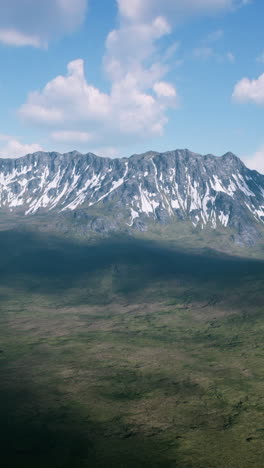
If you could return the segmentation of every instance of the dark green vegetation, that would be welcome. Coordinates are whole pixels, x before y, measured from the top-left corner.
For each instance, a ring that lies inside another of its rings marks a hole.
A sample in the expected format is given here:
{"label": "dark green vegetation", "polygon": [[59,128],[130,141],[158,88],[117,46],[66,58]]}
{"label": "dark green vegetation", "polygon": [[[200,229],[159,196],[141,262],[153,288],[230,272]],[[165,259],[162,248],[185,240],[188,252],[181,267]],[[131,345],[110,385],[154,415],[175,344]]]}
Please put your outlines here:
{"label": "dark green vegetation", "polygon": [[1,255],[0,272],[1,323],[0,332],[0,349],[1,465],[5,467],[34,468],[131,467],[234,468],[262,467],[264,443],[264,308],[263,302],[264,261],[234,257],[207,250],[194,251],[178,249],[171,243],[127,239],[97,240],[88,244],[25,232],[1,231],[0,236]]}

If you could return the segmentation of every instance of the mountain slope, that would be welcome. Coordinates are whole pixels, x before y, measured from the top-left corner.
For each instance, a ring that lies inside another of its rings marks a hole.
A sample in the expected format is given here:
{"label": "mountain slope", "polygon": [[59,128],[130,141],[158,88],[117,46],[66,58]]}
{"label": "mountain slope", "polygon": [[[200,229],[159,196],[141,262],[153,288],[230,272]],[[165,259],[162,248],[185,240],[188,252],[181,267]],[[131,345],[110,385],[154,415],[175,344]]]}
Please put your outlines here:
{"label": "mountain slope", "polygon": [[150,152],[140,155],[134,155],[129,158],[117,159],[102,158],[90,153],[83,155],[77,152],[64,154],[39,152],[17,159],[1,159],[0,164],[0,208],[7,213],[20,213],[27,216],[42,213],[57,212],[64,213],[86,209],[87,214],[94,207],[100,211],[100,207],[106,208],[108,218],[112,219],[114,227],[116,220],[127,229],[147,230],[148,222],[152,220],[164,224],[172,221],[187,221],[202,228],[206,226],[214,229],[228,227],[243,235],[245,241],[249,243],[256,239],[264,221],[264,176],[247,168],[234,154],[228,153],[221,157],[210,155],[203,156],[186,150],[179,150],[164,153]]}

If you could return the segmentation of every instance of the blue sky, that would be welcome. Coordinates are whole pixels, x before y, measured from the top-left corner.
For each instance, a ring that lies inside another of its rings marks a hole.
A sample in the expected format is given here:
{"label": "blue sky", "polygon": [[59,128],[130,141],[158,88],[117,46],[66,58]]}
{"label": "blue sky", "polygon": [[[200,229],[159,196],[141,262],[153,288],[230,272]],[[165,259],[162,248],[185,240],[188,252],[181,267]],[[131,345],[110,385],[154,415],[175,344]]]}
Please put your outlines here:
{"label": "blue sky", "polygon": [[195,152],[221,154],[230,150],[242,157],[249,166],[264,173],[264,34],[263,29],[264,3],[259,0],[143,0],[34,0],[0,0],[0,58],[1,62],[0,91],[1,106],[0,157],[17,157],[40,149],[64,152],[76,149],[82,152],[92,151],[98,154],[112,157],[125,156],[150,150],[164,151],[169,149],[188,148]]}

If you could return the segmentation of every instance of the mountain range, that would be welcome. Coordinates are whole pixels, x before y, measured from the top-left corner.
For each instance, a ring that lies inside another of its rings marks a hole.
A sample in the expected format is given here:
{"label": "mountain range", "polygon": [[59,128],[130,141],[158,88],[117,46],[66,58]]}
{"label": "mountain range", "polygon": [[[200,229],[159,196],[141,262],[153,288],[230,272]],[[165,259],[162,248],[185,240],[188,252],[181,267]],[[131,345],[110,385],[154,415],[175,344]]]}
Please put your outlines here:
{"label": "mountain range", "polygon": [[204,156],[185,149],[160,153],[152,151],[139,155],[134,155],[128,158],[112,159],[97,156],[91,153],[83,154],[75,151],[64,154],[53,152],[38,152],[16,159],[0,159],[0,211],[11,217],[17,215],[32,219],[36,215],[47,217],[57,214],[61,218],[70,214],[76,225],[84,225],[87,232],[105,233],[123,231],[147,231],[150,224],[179,226],[184,223],[197,230],[210,229],[217,231],[225,229],[236,243],[252,245],[262,238],[264,218],[264,175],[247,168],[240,159],[230,152],[220,157],[209,154]]}

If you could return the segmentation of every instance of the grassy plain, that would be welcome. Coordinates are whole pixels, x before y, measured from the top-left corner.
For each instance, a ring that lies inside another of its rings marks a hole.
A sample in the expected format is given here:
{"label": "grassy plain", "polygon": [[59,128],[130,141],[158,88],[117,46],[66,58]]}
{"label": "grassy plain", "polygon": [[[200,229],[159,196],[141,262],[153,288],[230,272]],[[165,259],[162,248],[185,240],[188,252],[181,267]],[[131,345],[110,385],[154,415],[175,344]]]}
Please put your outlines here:
{"label": "grassy plain", "polygon": [[142,467],[219,468],[263,467],[264,433],[264,261],[220,254],[211,250],[196,251],[177,247],[171,243],[128,238],[93,241],[89,243],[60,239],[55,237],[12,230],[0,232],[0,360],[1,462],[3,467],[36,468],[74,468],[93,467],[138,468]]}

